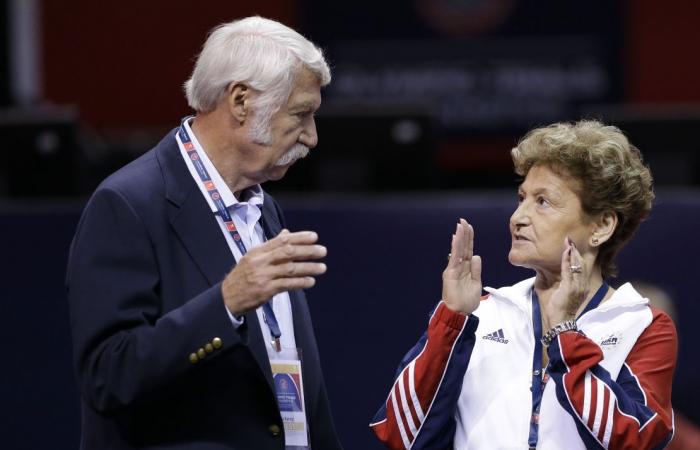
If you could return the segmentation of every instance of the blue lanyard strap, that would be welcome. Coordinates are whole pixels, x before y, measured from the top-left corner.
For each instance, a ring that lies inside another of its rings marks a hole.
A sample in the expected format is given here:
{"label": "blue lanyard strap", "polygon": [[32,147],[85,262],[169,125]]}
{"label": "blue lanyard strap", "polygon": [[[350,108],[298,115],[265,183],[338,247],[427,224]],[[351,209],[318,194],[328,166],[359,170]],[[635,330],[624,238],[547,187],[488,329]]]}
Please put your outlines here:
{"label": "blue lanyard strap", "polygon": [[273,337],[272,343],[275,347],[278,352],[281,350],[280,340],[281,334],[280,328],[274,312],[272,306],[272,299],[263,305],[264,319],[270,330],[270,332]]}
{"label": "blue lanyard strap", "polygon": [[[201,160],[196,148],[187,131],[184,123],[192,117],[187,117],[183,119],[178,134],[183,146],[193,165],[202,183],[214,204],[217,210],[216,214],[221,217],[234,242],[238,248],[242,256],[247,253],[247,249],[239,233],[231,215],[222,198],[215,184]],[[281,350],[280,340],[281,334],[278,322],[272,307],[272,299],[271,299],[263,305],[264,317],[265,322],[268,326],[273,337],[272,343],[278,352]]]}
{"label": "blue lanyard strap", "polygon": [[217,215],[221,216],[226,227],[232,237],[234,242],[240,251],[241,255],[245,255],[247,250],[228,209],[224,203],[218,190],[202,161],[188,133],[184,124],[190,117],[184,119],[179,129],[178,134],[183,146],[189,157],[202,183],[214,204],[217,210]]}
{"label": "blue lanyard strap", "polygon": [[545,386],[541,375],[542,365],[543,346],[540,341],[542,334],[542,326],[540,306],[538,297],[533,287],[531,298],[532,298],[532,320],[535,343],[532,366],[532,411],[530,425],[530,430],[528,440],[528,444],[530,448],[536,448],[538,437],[539,412],[543,391]]}
{"label": "blue lanyard strap", "polygon": [[[542,333],[542,326],[540,306],[538,297],[533,287],[531,298],[532,298],[532,319],[535,342],[535,347],[533,355],[532,374],[532,411],[528,441],[528,445],[532,449],[536,448],[538,440],[539,418],[540,409],[543,392],[549,377],[545,369],[540,368],[542,364],[543,346],[541,343]],[[609,286],[604,280],[602,284],[584,310],[577,318],[599,306],[602,300],[608,292]]]}

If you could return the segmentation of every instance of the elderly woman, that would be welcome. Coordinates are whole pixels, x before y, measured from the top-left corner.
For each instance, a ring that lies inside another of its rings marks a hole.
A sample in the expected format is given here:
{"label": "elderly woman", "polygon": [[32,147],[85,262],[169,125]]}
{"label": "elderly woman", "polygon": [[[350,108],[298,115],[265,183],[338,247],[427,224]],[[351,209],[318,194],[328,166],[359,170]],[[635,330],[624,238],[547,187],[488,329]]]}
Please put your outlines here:
{"label": "elderly woman", "polygon": [[638,152],[618,129],[589,120],[571,124],[560,123],[531,131],[512,152],[516,172],[525,178],[518,190],[518,206],[510,218],[511,246],[509,262],[535,270],[535,277],[501,289],[484,288],[489,294],[481,298],[481,258],[473,253],[473,228],[462,218],[457,225],[443,278],[443,298],[432,315],[426,333],[402,361],[389,396],[370,427],[388,447],[396,449],[662,449],[673,435],[671,385],[676,358],[677,340],[674,325],[667,315],[650,307],[629,283],[613,290],[604,279],[616,273],[614,259],[650,211],[653,196],[651,175]]}

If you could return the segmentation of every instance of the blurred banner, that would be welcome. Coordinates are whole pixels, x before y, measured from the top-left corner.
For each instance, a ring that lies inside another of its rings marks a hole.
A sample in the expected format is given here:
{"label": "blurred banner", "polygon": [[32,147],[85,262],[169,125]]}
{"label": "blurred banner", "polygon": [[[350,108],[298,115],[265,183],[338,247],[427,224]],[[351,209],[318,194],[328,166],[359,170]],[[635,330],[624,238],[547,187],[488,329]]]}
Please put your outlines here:
{"label": "blurred banner", "polygon": [[[190,111],[181,89],[209,29],[220,23],[256,13],[288,23],[324,48],[333,70],[333,82],[323,91],[324,101],[318,115],[319,144],[312,157],[298,163],[285,179],[268,187],[273,191],[339,191],[432,190],[506,187],[516,182],[508,152],[528,129],[558,121],[593,117],[621,127],[649,160],[659,185],[700,184],[700,149],[693,132],[700,124],[700,86],[695,79],[700,60],[691,56],[699,37],[700,3],[684,0],[670,8],[651,0],[574,0],[564,3],[547,0],[359,0],[346,4],[310,0],[250,2],[215,2],[192,13],[192,5],[156,0],[147,3],[128,0],[115,4],[76,0],[58,2],[0,0],[0,44],[0,107],[11,107],[0,115],[23,117],[40,117],[46,105],[73,110],[75,146],[63,147],[55,155],[72,153],[70,170],[78,173],[76,186],[60,187],[52,181],[37,185],[35,195],[89,194],[104,177],[152,147]],[[10,134],[13,152],[28,152],[21,159],[47,161],[46,154],[36,152],[36,121],[24,125],[31,135],[20,142],[33,142],[26,148],[16,145],[16,126]],[[8,187],[18,159],[5,158],[0,167],[0,195],[23,196],[26,191]],[[46,127],[54,127],[55,120],[47,116]]]}
{"label": "blurred banner", "polygon": [[311,35],[326,45],[334,66],[334,79],[325,96],[329,103],[373,108],[420,107],[429,112],[446,136],[479,133],[519,133],[535,125],[576,118],[581,114],[581,106],[619,101],[621,97],[620,56],[621,22],[618,2],[603,1],[570,2],[564,7],[554,1],[478,0],[415,0],[411,9],[405,2],[379,2],[364,0],[354,1],[352,9],[339,14],[330,14],[327,3],[317,0],[309,0],[307,24]]}
{"label": "blurred banner", "polygon": [[[328,107],[337,115],[375,116],[390,111],[396,120],[382,133],[392,135],[391,128],[405,122],[420,133],[430,133],[422,148],[412,148],[411,153],[423,152],[424,170],[404,173],[399,182],[391,184],[397,189],[431,189],[505,186],[514,180],[508,151],[529,128],[558,121],[579,119],[597,106],[622,101],[621,46],[623,27],[620,3],[603,0],[568,2],[521,0],[415,0],[411,2],[358,0],[345,9],[319,0],[308,0],[303,23],[308,33],[326,49],[334,70],[334,80],[326,90],[320,118],[325,119]],[[363,134],[357,130],[347,130],[357,152],[378,154],[387,151],[397,156],[395,163],[400,164],[402,142],[397,138],[377,149],[375,134]],[[336,150],[336,139],[319,125],[321,158]],[[370,171],[377,163],[367,160],[364,171]],[[420,123],[411,120],[417,113],[426,119]],[[376,188],[376,184],[365,185],[366,190]]]}

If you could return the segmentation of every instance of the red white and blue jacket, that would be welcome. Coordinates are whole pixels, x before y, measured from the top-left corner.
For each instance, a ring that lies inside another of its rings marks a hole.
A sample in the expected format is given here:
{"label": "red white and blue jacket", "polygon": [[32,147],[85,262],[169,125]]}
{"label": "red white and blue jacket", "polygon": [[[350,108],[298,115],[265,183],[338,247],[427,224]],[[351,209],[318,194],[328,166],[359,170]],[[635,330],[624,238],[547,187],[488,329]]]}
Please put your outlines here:
{"label": "red white and blue jacket", "polygon": [[[533,370],[533,357],[536,347],[533,327],[531,294],[534,283],[533,277],[510,287],[486,290],[490,293],[472,315],[466,316],[452,311],[441,302],[432,315],[427,331],[403,359],[388,398],[370,425],[379,439],[392,449],[452,449],[465,450],[524,449],[533,444],[538,450],[587,449],[663,449],[671,440],[673,433],[673,413],[671,405],[671,387],[677,352],[677,338],[674,325],[666,313],[653,309],[628,283],[619,288],[609,300],[581,316],[577,321],[580,332],[564,332],[547,347],[549,363],[545,371]],[[533,409],[533,398],[540,403],[537,409]]]}

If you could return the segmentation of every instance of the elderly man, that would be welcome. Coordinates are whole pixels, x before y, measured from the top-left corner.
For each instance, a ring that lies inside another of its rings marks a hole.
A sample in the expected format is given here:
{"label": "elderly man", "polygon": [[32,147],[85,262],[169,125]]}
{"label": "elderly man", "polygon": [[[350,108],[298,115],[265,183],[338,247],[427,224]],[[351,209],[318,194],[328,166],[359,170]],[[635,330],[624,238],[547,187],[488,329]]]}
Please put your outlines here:
{"label": "elderly man", "polygon": [[321,104],[320,88],[330,82],[330,71],[320,50],[295,31],[275,21],[253,17],[221,25],[211,33],[185,86],[188,102],[198,114],[187,118],[151,150],[104,181],[87,204],[71,248],[67,276],[76,370],[83,401],[82,449],[279,449],[290,448],[339,449],[327,400],[318,354],[304,293],[327,268],[318,260],[327,254],[314,232],[287,232],[279,206],[259,185],[283,177],[290,166],[318,143],[313,114]]}

